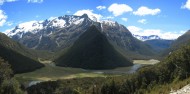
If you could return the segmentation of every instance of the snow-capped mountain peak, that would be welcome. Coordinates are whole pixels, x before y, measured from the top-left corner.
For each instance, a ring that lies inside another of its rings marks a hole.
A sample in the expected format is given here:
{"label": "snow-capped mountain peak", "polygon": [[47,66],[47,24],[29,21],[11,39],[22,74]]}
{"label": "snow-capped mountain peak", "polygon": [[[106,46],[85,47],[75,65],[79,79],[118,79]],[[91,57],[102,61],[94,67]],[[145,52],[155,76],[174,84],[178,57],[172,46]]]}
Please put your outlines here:
{"label": "snow-capped mountain peak", "polygon": [[144,41],[156,39],[161,39],[158,35],[154,35],[146,36],[135,35],[133,34],[134,37],[142,41]]}
{"label": "snow-capped mountain peak", "polygon": [[25,22],[20,24],[14,28],[6,31],[7,32],[3,32],[10,37],[14,36],[14,35],[18,34],[18,36],[22,37],[22,34],[20,33],[24,33],[28,32],[32,33],[36,33],[38,30],[43,29],[43,21],[28,21],[30,22]]}
{"label": "snow-capped mountain peak", "polygon": [[90,19],[89,19],[87,14],[85,14],[81,16],[68,15],[57,17],[52,17],[43,21],[31,21],[22,23],[18,25],[14,28],[6,31],[5,33],[4,31],[5,34],[12,38],[12,36],[16,35],[20,38],[22,38],[22,35],[29,32],[30,33],[34,34],[39,32],[40,31],[44,29],[46,29],[51,28],[49,29],[58,28],[63,28],[68,27],[72,25],[79,25],[86,19],[90,21]]}
{"label": "snow-capped mountain peak", "polygon": [[116,26],[117,22],[116,21],[108,20],[104,20],[100,22],[103,24],[106,24],[110,26]]}

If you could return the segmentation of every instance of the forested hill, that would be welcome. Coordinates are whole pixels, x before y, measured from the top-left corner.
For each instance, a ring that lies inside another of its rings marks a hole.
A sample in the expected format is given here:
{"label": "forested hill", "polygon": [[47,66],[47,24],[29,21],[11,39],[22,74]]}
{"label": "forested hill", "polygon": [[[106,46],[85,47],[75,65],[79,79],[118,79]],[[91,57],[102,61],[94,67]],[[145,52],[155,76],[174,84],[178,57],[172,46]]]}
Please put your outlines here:
{"label": "forested hill", "polygon": [[102,34],[93,24],[87,31],[82,34],[79,38],[67,52],[65,53],[57,59],[55,61],[58,66],[74,67],[88,69],[112,69],[118,67],[130,66],[133,65],[132,62],[123,56],[118,52],[115,49],[109,42],[104,34]]}
{"label": "forested hill", "polygon": [[29,57],[26,57],[30,55],[27,50],[23,48],[22,50],[22,45],[21,45],[18,43],[12,40],[5,35],[1,33],[0,34],[0,57],[1,57],[5,60],[10,64],[12,69],[13,69],[14,73],[19,73],[31,71],[35,70],[35,69],[43,67],[44,65],[40,63],[36,60],[33,59]]}

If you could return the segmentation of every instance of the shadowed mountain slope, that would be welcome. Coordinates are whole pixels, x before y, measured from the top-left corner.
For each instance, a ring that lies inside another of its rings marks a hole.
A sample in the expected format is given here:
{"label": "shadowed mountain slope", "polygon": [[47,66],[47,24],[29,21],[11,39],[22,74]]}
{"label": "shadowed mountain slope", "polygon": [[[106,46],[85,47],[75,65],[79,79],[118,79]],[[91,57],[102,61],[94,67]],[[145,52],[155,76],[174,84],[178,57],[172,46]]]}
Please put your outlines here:
{"label": "shadowed mountain slope", "polygon": [[95,26],[91,26],[87,31],[80,36],[78,40],[76,40],[72,47],[63,55],[58,58],[54,61],[57,63],[55,64],[59,66],[74,67],[88,69],[109,69],[119,67],[129,66],[133,65],[131,61],[127,59],[115,50],[113,46],[109,43],[105,35],[100,32]]}

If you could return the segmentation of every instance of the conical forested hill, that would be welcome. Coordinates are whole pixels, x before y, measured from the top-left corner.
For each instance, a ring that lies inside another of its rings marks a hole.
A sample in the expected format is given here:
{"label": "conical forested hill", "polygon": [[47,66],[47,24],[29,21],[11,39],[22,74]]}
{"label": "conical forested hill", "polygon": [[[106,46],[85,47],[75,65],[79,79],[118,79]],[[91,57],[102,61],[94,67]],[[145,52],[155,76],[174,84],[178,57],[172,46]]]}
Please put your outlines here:
{"label": "conical forested hill", "polygon": [[27,49],[23,48],[25,47],[16,42],[12,40],[4,34],[0,33],[0,57],[1,57],[7,61],[8,61],[8,62],[11,66],[11,67],[15,73],[19,73],[31,71],[35,70],[35,69],[43,67],[44,65],[35,60],[28,57],[26,57],[30,54],[28,50],[27,52]]}
{"label": "conical forested hill", "polygon": [[88,69],[109,69],[119,67],[129,66],[133,65],[131,61],[127,59],[115,50],[113,46],[109,43],[105,35],[100,32],[95,26],[91,26],[87,31],[82,34],[79,38],[67,52],[55,60],[56,64],[56,65],[61,66],[70,67],[74,67]]}

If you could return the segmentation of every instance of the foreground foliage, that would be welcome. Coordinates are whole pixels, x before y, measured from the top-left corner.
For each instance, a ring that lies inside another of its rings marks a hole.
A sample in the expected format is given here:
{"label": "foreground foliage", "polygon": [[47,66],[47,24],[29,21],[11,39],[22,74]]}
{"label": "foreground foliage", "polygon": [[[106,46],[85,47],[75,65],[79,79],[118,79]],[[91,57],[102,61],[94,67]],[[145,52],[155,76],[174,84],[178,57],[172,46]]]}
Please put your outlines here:
{"label": "foreground foliage", "polygon": [[7,63],[9,62],[5,62],[0,56],[0,94],[24,94],[24,92],[19,88],[21,87],[19,83],[14,79],[12,79],[13,73],[11,69],[9,64]]}

